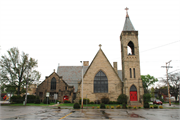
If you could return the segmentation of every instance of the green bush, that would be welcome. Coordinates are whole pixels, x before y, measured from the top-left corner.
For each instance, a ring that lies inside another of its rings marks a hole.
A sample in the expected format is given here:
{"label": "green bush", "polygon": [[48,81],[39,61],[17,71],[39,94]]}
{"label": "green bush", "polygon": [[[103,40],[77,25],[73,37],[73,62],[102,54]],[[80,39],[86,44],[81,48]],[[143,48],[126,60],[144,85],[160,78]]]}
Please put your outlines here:
{"label": "green bush", "polygon": [[154,108],[157,109],[159,107],[156,105],[154,105]]}
{"label": "green bush", "polygon": [[[88,98],[86,99],[87,98],[83,98],[83,104],[86,104],[86,101],[88,105],[90,100]],[[81,99],[80,97],[79,104],[81,104]]]}
{"label": "green bush", "polygon": [[73,107],[75,109],[80,109],[80,107],[79,103],[75,103]]}
{"label": "green bush", "polygon": [[101,99],[101,103],[108,104],[109,102],[109,98],[105,96],[104,95]]}
{"label": "green bush", "polygon": [[[47,104],[47,98],[44,98],[43,103],[46,104]],[[48,98],[48,104],[50,104],[50,100]]]}
{"label": "green bush", "polygon": [[39,96],[37,96],[35,100],[35,104],[40,104],[41,102]]}
{"label": "green bush", "polygon": [[101,109],[105,109],[106,108],[104,103],[101,103],[100,106]]}
{"label": "green bush", "polygon": [[100,104],[100,100],[95,100],[94,103],[96,104]]}
{"label": "green bush", "polygon": [[[35,103],[36,97],[35,95],[27,95],[27,103]],[[23,99],[25,99],[25,95],[23,95]]]}
{"label": "green bush", "polygon": [[127,109],[126,103],[123,103],[122,106],[123,109]]}
{"label": "green bush", "polygon": [[151,96],[149,93],[147,93],[143,95],[144,104],[146,102],[150,102]]}
{"label": "green bush", "polygon": [[128,99],[127,95],[123,94],[119,95],[119,97],[117,98],[117,102],[120,104],[124,103],[127,104],[127,99]]}
{"label": "green bush", "polygon": [[19,95],[20,96],[12,96],[11,98],[11,102],[18,103],[23,103],[23,102],[25,99]]}
{"label": "green bush", "polygon": [[147,102],[144,103],[144,108],[149,108],[149,103]]}
{"label": "green bush", "polygon": [[90,102],[90,104],[94,104],[94,102]]}
{"label": "green bush", "polygon": [[68,100],[65,100],[64,103],[72,103]]}

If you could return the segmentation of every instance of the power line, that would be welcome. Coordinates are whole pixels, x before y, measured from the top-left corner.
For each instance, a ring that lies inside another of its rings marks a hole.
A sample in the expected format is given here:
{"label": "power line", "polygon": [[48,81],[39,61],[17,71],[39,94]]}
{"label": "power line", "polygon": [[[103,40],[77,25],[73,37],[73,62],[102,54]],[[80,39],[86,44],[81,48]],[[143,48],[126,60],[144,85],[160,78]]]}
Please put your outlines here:
{"label": "power line", "polygon": [[180,42],[180,40],[173,42],[160,46],[156,47],[146,50],[140,52],[140,53],[145,52],[150,50],[155,49],[166,46],[172,44],[177,43],[175,42]]}

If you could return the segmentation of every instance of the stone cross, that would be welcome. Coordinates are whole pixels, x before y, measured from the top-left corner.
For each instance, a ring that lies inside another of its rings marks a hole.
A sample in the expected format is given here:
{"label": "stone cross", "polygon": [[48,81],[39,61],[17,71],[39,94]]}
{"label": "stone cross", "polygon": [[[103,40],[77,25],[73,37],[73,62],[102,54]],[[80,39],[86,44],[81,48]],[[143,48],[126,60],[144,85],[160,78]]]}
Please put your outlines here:
{"label": "stone cross", "polygon": [[102,45],[100,43],[99,45],[100,49]]}

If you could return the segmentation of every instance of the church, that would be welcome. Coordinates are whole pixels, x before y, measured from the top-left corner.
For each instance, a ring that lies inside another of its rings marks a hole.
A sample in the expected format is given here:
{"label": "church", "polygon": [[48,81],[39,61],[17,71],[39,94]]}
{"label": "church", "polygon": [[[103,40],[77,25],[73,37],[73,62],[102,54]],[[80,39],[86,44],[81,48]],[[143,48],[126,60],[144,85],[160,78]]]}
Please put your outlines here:
{"label": "church", "polygon": [[[38,95],[43,99],[46,92],[50,92],[50,95],[53,95],[54,93],[58,94],[58,99],[62,101],[68,98],[72,102],[78,102],[81,97],[82,92],[83,94],[83,98],[87,98],[93,102],[100,99],[104,96],[108,97],[110,101],[117,101],[118,96],[121,94],[125,94],[129,97],[127,103],[130,105],[143,105],[143,97],[144,91],[141,78],[140,69],[139,49],[138,38],[138,31],[134,29],[132,22],[131,22],[128,14],[126,11],[126,16],[124,26],[122,31],[120,35],[121,57],[122,70],[118,70],[117,66],[117,62],[113,62],[112,66],[107,57],[103,51],[100,44],[99,49],[91,63],[89,65],[89,61],[83,61],[83,66],[58,66],[57,73],[55,71],[42,82],[38,87],[36,93]],[[128,48],[130,48],[130,53],[128,53]],[[83,83],[82,80],[82,74],[83,76]],[[81,73],[83,69],[83,74]],[[83,91],[81,90],[83,86]]]}

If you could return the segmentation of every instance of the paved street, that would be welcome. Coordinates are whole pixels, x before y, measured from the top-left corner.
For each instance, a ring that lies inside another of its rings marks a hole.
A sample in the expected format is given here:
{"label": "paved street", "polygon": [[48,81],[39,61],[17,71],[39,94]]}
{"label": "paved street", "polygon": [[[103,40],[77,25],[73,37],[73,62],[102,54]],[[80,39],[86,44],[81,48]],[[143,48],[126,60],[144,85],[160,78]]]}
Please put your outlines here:
{"label": "paved street", "polygon": [[131,109],[87,109],[80,110],[68,109],[62,109],[60,110],[56,108],[58,107],[49,107],[21,106],[1,106],[0,117],[1,120],[17,120],[15,119],[22,120],[61,120],[59,119],[68,120],[76,120],[83,119],[81,120],[88,119],[104,119],[123,120],[179,120],[180,118],[180,109],[139,109],[135,110]]}

